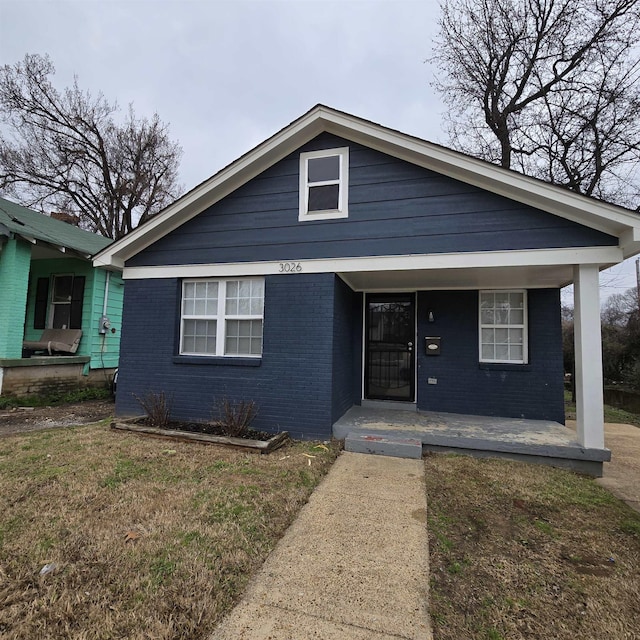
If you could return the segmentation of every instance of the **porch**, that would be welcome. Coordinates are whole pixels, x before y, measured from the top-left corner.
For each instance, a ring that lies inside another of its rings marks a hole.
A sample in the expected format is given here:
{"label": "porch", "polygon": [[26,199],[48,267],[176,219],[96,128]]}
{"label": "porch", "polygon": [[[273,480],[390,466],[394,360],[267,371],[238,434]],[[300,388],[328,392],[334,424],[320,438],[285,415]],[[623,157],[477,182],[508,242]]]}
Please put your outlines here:
{"label": "porch", "polygon": [[424,451],[463,453],[483,457],[501,457],[571,469],[579,472],[598,477],[602,476],[602,465],[612,457],[607,448],[587,448],[579,443],[576,431],[559,423],[551,421],[495,417],[424,411],[398,410],[371,403],[367,406],[353,406],[333,426],[333,436],[339,439],[352,435],[370,434],[377,437],[420,440]]}

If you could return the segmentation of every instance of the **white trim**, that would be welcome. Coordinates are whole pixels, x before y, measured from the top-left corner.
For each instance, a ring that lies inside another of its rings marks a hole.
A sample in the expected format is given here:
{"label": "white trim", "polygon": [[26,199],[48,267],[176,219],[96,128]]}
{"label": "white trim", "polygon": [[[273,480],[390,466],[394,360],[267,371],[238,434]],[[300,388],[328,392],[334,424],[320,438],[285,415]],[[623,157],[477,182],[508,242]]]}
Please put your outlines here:
{"label": "white trim", "polygon": [[598,269],[592,265],[579,265],[574,268],[574,336],[575,358],[577,435],[579,443],[586,448],[604,449],[603,387],[602,354]]}
{"label": "white trim", "polygon": [[[507,288],[505,289],[482,289],[478,290],[478,354],[480,363],[507,364],[520,364],[524,365],[528,364],[528,301],[527,290],[523,289],[517,289]],[[481,298],[484,293],[490,294],[501,293],[518,293],[523,295],[523,320],[522,324],[506,324],[502,325],[492,324],[483,324],[482,319],[482,302]],[[522,359],[515,360],[503,359],[488,359],[483,357],[482,352],[483,343],[482,336],[482,331],[486,328],[503,328],[507,329],[514,328],[521,328],[523,333],[522,336],[523,341],[522,346]]]}
{"label": "white trim", "polygon": [[367,292],[363,292],[362,299],[362,346],[361,369],[361,400],[365,400],[365,376],[366,354],[366,347],[367,341],[366,328],[367,300],[366,302]]}
{"label": "white trim", "polygon": [[129,267],[124,269],[123,279],[189,278],[206,277],[239,277],[255,275],[270,275],[283,273],[282,265],[299,263],[301,270],[287,274],[294,278],[297,273],[337,273],[415,270],[424,269],[447,269],[565,265],[584,264],[605,265],[614,264],[622,260],[621,250],[617,247],[582,247],[576,248],[431,254],[421,255],[379,256],[283,261],[272,261]]}
{"label": "white trim", "polygon": [[[74,281],[76,276],[74,273],[58,273],[50,275],[50,291],[47,314],[47,322],[46,324],[47,328],[53,328],[53,324],[55,313],[55,309],[57,305],[68,305],[69,309],[69,322],[71,318],[71,307],[73,296]],[[64,277],[71,277],[71,294],[69,300],[65,302],[54,302],[55,286],[56,278],[61,278]],[[84,308],[84,294],[82,303]]]}
{"label": "white trim", "polygon": [[[640,229],[640,218],[633,212],[520,174],[443,147],[318,104],[307,113],[195,188],[144,224],[98,253],[94,260],[94,266],[124,267],[125,261],[238,188],[319,134],[326,131],[428,169],[598,230],[618,237],[630,229]],[[640,251],[639,243],[624,244],[624,259]]]}
{"label": "white trim", "polygon": [[[300,153],[299,172],[299,221],[307,221],[333,219],[348,218],[349,166],[349,147],[337,148]],[[337,184],[339,188],[338,195],[338,209],[312,211],[308,211],[309,188],[316,186],[327,186]],[[331,157],[339,158],[339,174],[337,180],[309,183],[308,178],[308,161],[311,159]]]}

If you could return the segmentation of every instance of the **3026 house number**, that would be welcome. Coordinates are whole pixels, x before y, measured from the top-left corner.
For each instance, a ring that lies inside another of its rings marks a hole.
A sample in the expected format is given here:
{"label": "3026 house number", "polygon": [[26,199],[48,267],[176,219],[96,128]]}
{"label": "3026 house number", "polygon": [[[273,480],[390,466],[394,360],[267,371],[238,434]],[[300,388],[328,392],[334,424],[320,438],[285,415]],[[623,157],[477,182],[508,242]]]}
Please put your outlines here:
{"label": "3026 house number", "polygon": [[301,272],[302,268],[301,263],[297,262],[283,262],[279,264],[279,272],[284,273],[288,273]]}

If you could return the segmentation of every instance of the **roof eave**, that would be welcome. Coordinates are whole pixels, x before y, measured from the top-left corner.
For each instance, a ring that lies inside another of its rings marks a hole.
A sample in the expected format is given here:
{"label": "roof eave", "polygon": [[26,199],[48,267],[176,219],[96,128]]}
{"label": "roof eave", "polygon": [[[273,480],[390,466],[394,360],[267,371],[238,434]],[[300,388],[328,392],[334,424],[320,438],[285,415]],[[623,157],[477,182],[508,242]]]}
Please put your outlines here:
{"label": "roof eave", "polygon": [[588,197],[557,186],[458,152],[439,145],[356,118],[347,114],[328,112],[326,116],[328,123],[326,130],[336,135],[346,137],[354,141],[447,176],[557,215],[612,235],[619,235],[631,228],[640,228],[640,216],[624,208]]}

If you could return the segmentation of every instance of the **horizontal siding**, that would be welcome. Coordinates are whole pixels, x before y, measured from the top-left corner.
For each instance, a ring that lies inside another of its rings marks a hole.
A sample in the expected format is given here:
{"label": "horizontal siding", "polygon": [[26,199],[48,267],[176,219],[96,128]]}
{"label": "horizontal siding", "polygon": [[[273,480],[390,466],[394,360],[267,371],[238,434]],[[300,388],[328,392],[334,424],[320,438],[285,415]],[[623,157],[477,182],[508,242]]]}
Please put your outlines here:
{"label": "horizontal siding", "polygon": [[299,150],[350,146],[349,218],[345,219],[304,222],[298,222],[298,152],[293,153],[130,260],[128,266],[349,257],[543,248],[617,245],[616,238],[482,190],[342,139],[323,134]]}
{"label": "horizontal siding", "polygon": [[82,260],[61,258],[48,260],[33,260],[31,264],[29,296],[27,307],[25,329],[25,340],[39,340],[43,330],[33,328],[34,320],[36,285],[38,278],[50,278],[52,274],[73,274],[86,277],[82,313],[82,336],[77,355],[87,355],[91,357],[90,368],[95,369],[117,367],[119,358],[123,289],[123,281],[120,273],[111,273],[107,314],[117,333],[99,334],[99,321],[103,312],[106,271],[93,268],[90,263]]}
{"label": "horizontal siding", "polygon": [[94,293],[90,313],[86,320],[90,342],[91,368],[113,368],[118,366],[119,358],[122,317],[123,291],[123,281],[120,274],[112,272],[110,276],[107,304],[107,316],[111,323],[111,329],[115,329],[115,334],[110,330],[105,334],[99,334],[99,323],[104,311],[104,301],[106,278],[106,271],[96,268],[94,278]]}
{"label": "horizontal siding", "polygon": [[[38,278],[50,278],[49,301],[51,294],[51,276],[70,274],[85,277],[85,286],[83,298],[82,317],[82,337],[76,355],[90,355],[90,323],[94,282],[94,270],[89,262],[73,258],[58,258],[60,259],[32,260],[30,273],[29,296],[27,307],[25,329],[25,340],[39,340],[42,334],[43,329],[34,329],[34,322],[36,287]],[[50,301],[47,308],[47,323],[49,318]]]}

